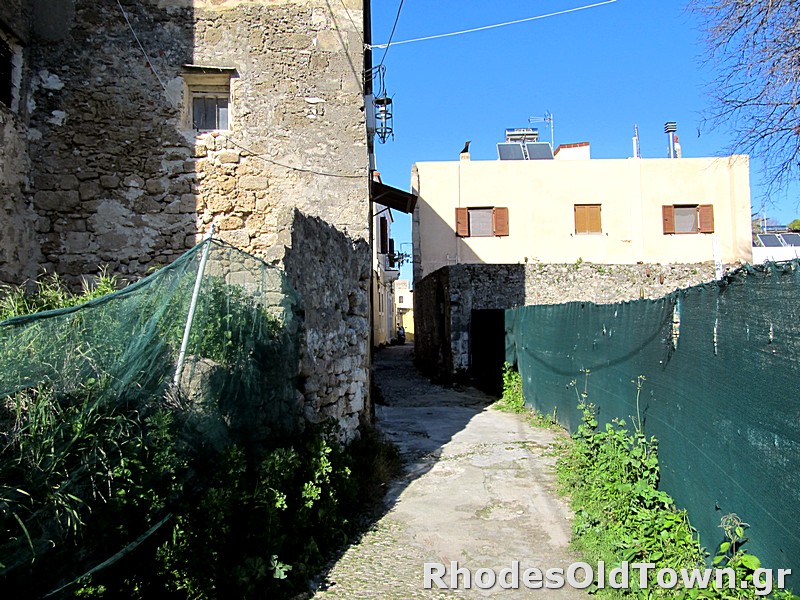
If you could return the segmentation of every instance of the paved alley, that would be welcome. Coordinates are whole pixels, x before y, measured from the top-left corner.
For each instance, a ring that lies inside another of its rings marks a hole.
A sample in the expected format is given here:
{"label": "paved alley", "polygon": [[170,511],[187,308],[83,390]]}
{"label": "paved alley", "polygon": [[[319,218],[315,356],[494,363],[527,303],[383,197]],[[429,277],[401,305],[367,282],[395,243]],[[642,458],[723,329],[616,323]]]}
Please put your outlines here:
{"label": "paved alley", "polygon": [[[548,450],[561,434],[529,426],[520,415],[508,414],[487,408],[493,399],[474,389],[448,389],[433,385],[415,372],[412,362],[413,345],[389,347],[376,353],[375,377],[386,403],[376,407],[377,426],[400,448],[405,464],[405,475],[387,492],[386,513],[358,542],[349,548],[328,574],[324,591],[317,592],[316,598],[380,598],[389,599],[470,597],[524,598],[528,597],[583,598],[585,594],[568,586],[558,590],[528,590],[520,577],[518,589],[479,589],[473,584],[471,589],[452,590],[423,589],[424,562],[447,564],[453,561],[475,573],[479,568],[492,569],[498,574],[518,560],[520,576],[529,567],[564,569],[577,558],[567,548],[571,532],[568,505],[555,491],[554,459]],[[449,570],[443,581],[450,582]]]}

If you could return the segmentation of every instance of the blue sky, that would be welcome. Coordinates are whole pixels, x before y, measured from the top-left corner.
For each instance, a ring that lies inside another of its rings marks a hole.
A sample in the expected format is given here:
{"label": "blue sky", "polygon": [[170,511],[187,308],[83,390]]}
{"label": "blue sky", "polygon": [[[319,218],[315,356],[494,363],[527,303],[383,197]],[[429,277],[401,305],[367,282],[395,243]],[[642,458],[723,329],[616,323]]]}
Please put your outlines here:
{"label": "blue sky", "polygon": [[[590,141],[593,158],[623,158],[631,156],[634,123],[639,125],[642,157],[666,157],[667,138],[663,131],[665,121],[676,121],[684,157],[722,155],[734,140],[730,131],[707,127],[702,122],[711,105],[707,90],[716,72],[705,60],[706,48],[700,20],[685,9],[685,0],[618,0],[613,3],[538,20],[461,35],[391,46],[385,56],[385,88],[393,101],[395,138],[376,146],[377,166],[385,183],[409,191],[411,166],[418,161],[456,160],[465,141],[470,139],[472,160],[496,160],[496,143],[502,141],[505,128],[538,126],[541,139],[550,141],[550,131],[544,123],[529,124],[528,117],[543,117],[548,110],[554,115],[555,144]],[[404,0],[393,42],[469,29],[582,7],[603,0]],[[373,44],[387,43],[401,0],[372,0]],[[800,208],[793,196],[785,192],[771,196],[766,215],[784,224],[800,215]],[[751,157],[751,190],[754,207],[759,208],[764,194],[758,157]],[[396,213],[392,232],[397,244],[411,241],[410,216]],[[374,49],[373,63],[380,64],[384,49]],[[403,268],[402,277],[410,279],[410,268]],[[410,253],[410,245],[403,244],[402,250]]]}

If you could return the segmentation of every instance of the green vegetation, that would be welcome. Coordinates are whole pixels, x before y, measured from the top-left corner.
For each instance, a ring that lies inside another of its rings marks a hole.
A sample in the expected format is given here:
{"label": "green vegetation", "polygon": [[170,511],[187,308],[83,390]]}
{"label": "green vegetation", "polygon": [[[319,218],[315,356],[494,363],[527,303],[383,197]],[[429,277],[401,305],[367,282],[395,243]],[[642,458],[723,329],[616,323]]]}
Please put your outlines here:
{"label": "green vegetation", "polygon": [[[569,441],[557,447],[559,483],[562,493],[569,496],[574,514],[573,545],[586,562],[593,564],[603,561],[605,565],[605,582],[611,581],[610,573],[624,563],[651,563],[655,564],[646,589],[638,588],[638,571],[631,571],[631,589],[615,589],[607,585],[598,588],[597,579],[588,592],[607,598],[751,599],[765,597],[752,578],[761,565],[760,560],[745,549],[747,524],[733,514],[723,517],[720,525],[727,539],[717,550],[712,561],[713,568],[732,568],[737,582],[748,581],[748,589],[715,589],[713,583],[706,589],[684,589],[680,583],[676,589],[660,589],[654,575],[661,568],[673,568],[679,575],[682,569],[705,568],[709,555],[701,546],[684,510],[677,509],[672,498],[658,487],[659,471],[657,440],[644,434],[638,402],[646,379],[642,375],[636,379],[636,413],[631,431],[624,420],[616,419],[599,430],[595,407],[587,401],[589,372],[585,370],[583,390],[573,381],[583,422]],[[520,375],[507,363],[503,370],[504,392],[502,399],[493,405],[496,409],[518,413],[526,413]],[[555,417],[534,414],[530,421],[533,426],[554,427]],[[789,592],[776,590],[770,597],[785,600],[800,600]]]}
{"label": "green vegetation", "polygon": [[[346,448],[338,443],[339,432],[331,425],[290,432],[282,430],[286,416],[293,426],[298,419],[275,389],[293,385],[296,351],[291,331],[243,286],[228,285],[222,277],[207,277],[189,343],[190,362],[207,370],[194,378],[188,368],[189,391],[171,387],[194,277],[192,271],[167,268],[155,275],[153,284],[88,308],[31,322],[5,324],[0,333],[0,383],[5,391],[0,394],[0,585],[9,590],[25,589],[30,598],[58,590],[54,597],[196,599],[286,597],[303,591],[333,553],[357,531],[366,505],[382,497],[386,482],[399,472],[399,454],[370,430]],[[8,288],[0,301],[2,318],[74,306],[117,288],[116,278],[104,276],[93,290],[73,295],[57,277],[44,278],[30,295],[19,288]],[[268,440],[248,438],[247,425],[257,415],[270,427]]]}
{"label": "green vegetation", "polygon": [[[559,483],[569,496],[575,513],[573,544],[588,562],[604,561],[608,572],[625,561],[632,563],[654,563],[657,569],[705,568],[706,552],[699,544],[684,510],[678,510],[670,496],[658,489],[659,471],[656,439],[645,437],[638,413],[632,431],[628,430],[625,421],[617,419],[599,431],[594,406],[589,402],[585,383],[582,391],[576,390],[584,419],[558,463]],[[594,589],[599,595],[615,598],[757,598],[753,575],[761,563],[743,547],[746,526],[734,514],[723,518],[723,526],[729,541],[721,545],[713,561],[715,566],[733,568],[739,581],[748,580],[749,589],[716,590],[712,585],[707,590],[678,588],[671,590],[659,589],[653,579],[646,589],[617,590],[608,588]],[[637,414],[639,394],[644,380],[641,376],[637,381]],[[796,598],[787,592],[775,594],[781,598]],[[631,577],[635,589],[637,578]]]}
{"label": "green vegetation", "polygon": [[522,380],[520,375],[511,364],[505,363],[503,369],[503,393],[501,398],[492,405],[493,408],[500,411],[521,414],[525,414],[529,422],[534,426],[539,427],[561,429],[557,421],[555,412],[551,415],[544,415],[525,405],[522,384]]}
{"label": "green vegetation", "polygon": [[521,376],[509,363],[505,363],[503,369],[503,393],[501,398],[491,406],[496,409],[504,412],[521,413],[526,411],[524,401]]}
{"label": "green vegetation", "polygon": [[327,437],[334,431],[329,428],[307,432],[296,443],[268,451],[253,465],[242,448],[234,445],[217,458],[209,479],[196,487],[196,493],[185,493],[170,506],[173,517],[154,543],[137,551],[130,559],[82,581],[77,595],[81,597],[116,598],[120,597],[141,598],[161,597],[194,599],[284,597],[307,590],[307,581],[320,571],[332,552],[342,547],[359,528],[359,519],[368,503],[382,497],[370,494],[387,479],[379,482],[375,476],[393,477],[400,465],[397,453],[373,432],[368,432],[345,450]]}
{"label": "green vegetation", "polygon": [[787,227],[791,231],[800,231],[800,219],[795,219],[789,223]]}
{"label": "green vegetation", "polygon": [[0,286],[0,321],[23,315],[75,306],[103,296],[116,291],[120,285],[116,275],[110,275],[104,269],[91,287],[85,280],[82,292],[78,294],[72,293],[57,274],[46,275],[35,281],[35,293],[27,293],[24,286]]}

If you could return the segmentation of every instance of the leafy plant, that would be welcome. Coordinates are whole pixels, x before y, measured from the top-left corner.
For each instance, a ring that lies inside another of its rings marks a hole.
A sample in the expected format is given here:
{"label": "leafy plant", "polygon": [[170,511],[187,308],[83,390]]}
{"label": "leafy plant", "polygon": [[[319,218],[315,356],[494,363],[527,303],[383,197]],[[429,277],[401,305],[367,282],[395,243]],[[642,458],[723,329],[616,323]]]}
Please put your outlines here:
{"label": "leafy plant", "polygon": [[[599,430],[596,408],[588,400],[588,372],[584,371],[585,378],[582,391],[573,380],[583,420],[557,465],[559,481],[563,492],[569,494],[575,517],[573,525],[573,544],[590,561],[604,561],[609,570],[625,562],[655,563],[656,568],[689,569],[704,568],[707,554],[698,541],[685,511],[677,509],[671,496],[658,489],[659,471],[656,439],[643,433],[638,401],[645,378],[640,376],[634,382],[637,388],[637,412],[633,432],[629,431],[624,420],[616,419]],[[713,565],[733,567],[740,581],[751,577],[761,562],[743,549],[745,525],[733,514],[722,520],[728,541],[720,546]],[[631,590],[599,589],[594,586],[593,592],[613,597],[664,598],[757,598],[755,587],[751,585],[748,589],[687,589],[680,587],[670,590],[658,588],[653,582],[646,589],[639,589],[633,577]],[[795,598],[788,592],[779,592],[779,598]]]}
{"label": "leafy plant", "polygon": [[503,380],[503,392],[502,397],[492,407],[505,412],[520,413],[525,411],[524,399],[521,376],[510,363],[504,363],[502,376]]}

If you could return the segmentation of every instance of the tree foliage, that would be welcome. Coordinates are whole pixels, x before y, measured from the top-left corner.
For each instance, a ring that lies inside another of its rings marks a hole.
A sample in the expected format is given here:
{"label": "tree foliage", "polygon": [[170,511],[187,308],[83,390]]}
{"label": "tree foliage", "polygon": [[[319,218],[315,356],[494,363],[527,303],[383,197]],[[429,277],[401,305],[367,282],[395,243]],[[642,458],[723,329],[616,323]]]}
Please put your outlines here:
{"label": "tree foliage", "polygon": [[711,126],[729,126],[737,136],[732,150],[758,156],[764,161],[764,169],[770,189],[782,187],[800,174],[800,45],[800,3],[795,0],[690,0],[690,8],[704,17],[709,51],[709,61],[719,75],[710,87],[715,103],[708,120]]}

